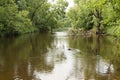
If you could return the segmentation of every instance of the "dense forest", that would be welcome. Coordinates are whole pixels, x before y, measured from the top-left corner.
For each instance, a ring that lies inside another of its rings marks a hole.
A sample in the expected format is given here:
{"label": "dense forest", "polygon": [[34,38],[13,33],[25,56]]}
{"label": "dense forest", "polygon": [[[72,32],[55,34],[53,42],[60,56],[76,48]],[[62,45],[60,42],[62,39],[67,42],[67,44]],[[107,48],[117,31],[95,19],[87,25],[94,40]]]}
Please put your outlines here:
{"label": "dense forest", "polygon": [[53,4],[48,2],[48,0],[0,0],[0,36],[16,35],[28,33],[37,32],[47,32],[51,31],[51,33],[53,29],[66,28],[70,28],[70,30],[87,31],[92,31],[98,34],[109,34],[119,36],[120,34],[120,4],[120,0],[74,0],[74,7],[73,7],[67,11],[66,10],[67,6],[69,5],[67,1],[65,0],[56,0],[55,4],[54,2]]}
{"label": "dense forest", "polygon": [[46,32],[53,30],[51,29],[58,27],[56,26],[61,26],[62,20],[65,16],[65,10],[68,4],[66,1],[62,0],[59,0],[55,3],[57,4],[51,4],[47,2],[49,1],[45,0],[0,0],[0,35],[3,36],[8,35],[6,36],[11,35],[17,35],[26,33],[37,32],[35,31]]}
{"label": "dense forest", "polygon": [[71,23],[70,26],[74,29],[81,29],[86,31],[87,30],[91,30],[97,33],[98,34],[105,33],[118,36],[120,35],[120,14],[119,16],[120,12],[120,1],[118,0],[74,0],[75,4],[75,5],[67,14],[69,23]]}

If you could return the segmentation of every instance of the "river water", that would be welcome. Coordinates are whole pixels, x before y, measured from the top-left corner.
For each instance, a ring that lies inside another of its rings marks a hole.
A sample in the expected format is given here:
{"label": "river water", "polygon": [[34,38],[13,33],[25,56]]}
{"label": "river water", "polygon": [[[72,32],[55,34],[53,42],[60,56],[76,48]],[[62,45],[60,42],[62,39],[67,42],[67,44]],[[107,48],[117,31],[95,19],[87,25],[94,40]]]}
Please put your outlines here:
{"label": "river water", "polygon": [[120,47],[119,40],[114,40],[116,39],[112,37],[98,36],[93,36],[89,37],[81,36],[68,36],[68,34],[64,32],[57,32],[53,34],[36,34],[26,35],[14,38],[4,38],[0,39],[0,80],[120,80]]}

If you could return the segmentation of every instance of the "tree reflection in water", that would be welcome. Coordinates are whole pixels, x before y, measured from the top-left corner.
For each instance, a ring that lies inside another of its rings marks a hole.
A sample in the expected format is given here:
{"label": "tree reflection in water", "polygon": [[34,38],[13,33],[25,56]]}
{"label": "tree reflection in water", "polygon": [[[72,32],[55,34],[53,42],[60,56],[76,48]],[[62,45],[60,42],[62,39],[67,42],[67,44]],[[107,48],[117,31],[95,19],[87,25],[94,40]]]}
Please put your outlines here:
{"label": "tree reflection in water", "polygon": [[[120,79],[119,75],[120,76],[119,72],[118,70],[116,75],[116,67],[119,67],[120,69],[120,66],[116,66],[115,64],[119,64],[120,60],[116,63],[115,63],[118,57],[116,55],[116,59],[114,54],[113,52],[114,50],[115,54],[118,54],[119,56],[118,52],[119,54],[118,50],[113,49],[116,48],[115,44],[109,39],[110,37],[99,36],[95,37],[96,36],[92,36],[90,37],[83,37],[77,38],[73,39],[75,38],[71,38],[69,39],[70,45],[71,47],[76,48],[81,50],[81,54],[76,56],[78,56],[78,57],[76,61],[76,65],[78,66],[76,69],[76,74],[79,75],[77,76],[82,75],[78,73],[83,72],[83,78],[81,79],[85,80],[83,79],[87,80],[91,79],[96,80],[111,80],[115,79],[118,80]],[[84,67],[80,68],[82,66],[78,64],[83,60],[82,65]],[[85,71],[80,71],[83,70]]]}
{"label": "tree reflection in water", "polygon": [[120,47],[119,40],[117,40],[115,45],[111,40],[110,37],[93,36],[89,37],[82,37],[84,36],[76,37],[68,37],[66,33],[62,32],[57,32],[57,33],[50,35],[52,34],[35,34],[23,36],[15,38],[11,38],[3,39],[0,40],[1,44],[0,45],[0,80],[13,80],[17,79],[30,80],[58,80],[115,80],[113,79],[119,80],[120,78],[120,59],[119,61],[120,53],[119,51]]}

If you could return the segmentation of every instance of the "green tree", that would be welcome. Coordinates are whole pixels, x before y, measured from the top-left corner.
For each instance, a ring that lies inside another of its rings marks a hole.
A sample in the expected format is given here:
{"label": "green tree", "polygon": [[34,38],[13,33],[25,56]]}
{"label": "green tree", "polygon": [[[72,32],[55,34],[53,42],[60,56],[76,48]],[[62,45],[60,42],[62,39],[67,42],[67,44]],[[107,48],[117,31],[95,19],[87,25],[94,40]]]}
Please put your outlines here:
{"label": "green tree", "polygon": [[69,20],[68,21],[71,25],[71,27],[78,28],[82,28],[84,30],[89,30],[93,28],[97,29],[94,31],[98,34],[106,33],[107,32],[109,33],[114,32],[111,34],[118,34],[119,36],[120,32],[119,24],[120,20],[119,15],[120,11],[120,7],[119,5],[120,1],[119,0],[113,1],[115,0],[74,0],[75,4],[75,6],[69,11],[67,16]]}
{"label": "green tree", "polygon": [[57,27],[57,25],[60,19],[61,20],[65,15],[65,10],[67,6],[67,2],[64,0],[57,0],[55,4],[51,4],[46,1],[48,0],[40,0],[32,1],[34,0],[29,0],[28,2],[28,6],[30,7],[28,7],[30,14],[30,18],[33,23],[33,25],[37,27],[41,32],[42,30],[42,32],[51,30],[51,32],[53,28]]}
{"label": "green tree", "polygon": [[[52,20],[53,18],[54,23],[53,21],[53,25],[51,25],[51,30],[54,28],[58,28],[63,27],[61,28],[66,27],[64,25],[65,23],[64,22],[66,18],[66,9],[68,5],[68,2],[64,0],[57,0],[55,5],[54,3],[50,8],[50,11],[51,15],[50,13]],[[51,23],[51,22],[50,21],[50,23]]]}
{"label": "green tree", "polygon": [[19,11],[18,6],[15,2],[14,0],[1,0],[0,3],[0,34],[1,36],[8,35],[15,35],[31,32],[33,32],[35,29],[32,25],[30,20],[28,16],[29,12],[30,11],[24,10]]}
{"label": "green tree", "polygon": [[84,30],[88,30],[92,29],[93,25],[93,14],[91,8],[90,10],[86,4],[85,6],[85,2],[79,3],[81,2],[77,1],[76,6],[71,9],[67,14],[68,17],[72,27],[75,28],[80,28]]}

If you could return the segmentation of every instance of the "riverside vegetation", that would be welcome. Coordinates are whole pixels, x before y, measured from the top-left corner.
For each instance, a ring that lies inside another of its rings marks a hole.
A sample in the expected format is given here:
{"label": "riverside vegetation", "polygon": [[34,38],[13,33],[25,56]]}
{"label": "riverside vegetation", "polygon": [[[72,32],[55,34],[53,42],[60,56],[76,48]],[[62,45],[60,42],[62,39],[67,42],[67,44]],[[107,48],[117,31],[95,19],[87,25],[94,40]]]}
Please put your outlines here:
{"label": "riverside vegetation", "polygon": [[74,0],[74,6],[70,9],[67,12],[66,9],[69,3],[65,0],[56,0],[56,2],[51,4],[51,3],[48,2],[48,0],[0,0],[0,36],[18,35],[21,34],[34,32],[38,31],[42,32],[46,32],[53,31],[53,29],[66,28],[71,28],[73,31],[77,29],[78,31],[78,29],[81,31],[92,31],[96,33],[97,34],[109,34],[119,36],[120,34],[120,4],[119,6],[120,2],[119,0],[78,0]]}

